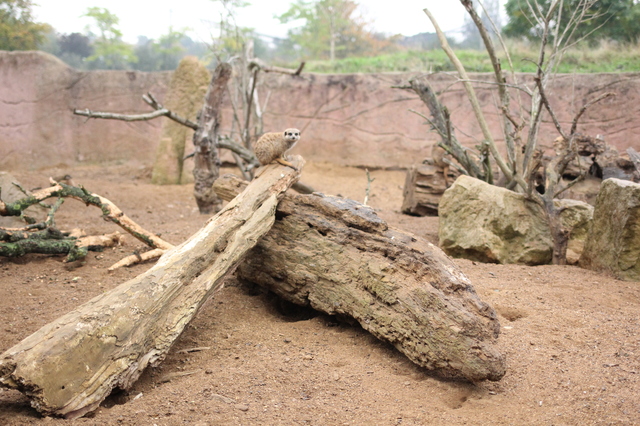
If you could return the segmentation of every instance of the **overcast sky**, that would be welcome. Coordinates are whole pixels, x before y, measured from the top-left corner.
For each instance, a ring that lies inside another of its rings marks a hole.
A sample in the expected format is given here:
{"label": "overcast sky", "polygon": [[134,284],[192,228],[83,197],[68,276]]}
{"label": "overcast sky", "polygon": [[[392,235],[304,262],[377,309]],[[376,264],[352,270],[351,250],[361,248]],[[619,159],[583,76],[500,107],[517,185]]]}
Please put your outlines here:
{"label": "overcast sky", "polygon": [[[127,42],[135,43],[139,34],[154,38],[167,33],[171,25],[175,30],[190,29],[189,35],[196,40],[209,41],[213,22],[219,21],[219,6],[210,0],[35,0],[38,5],[34,7],[35,20],[51,24],[59,33],[84,32],[86,25],[93,21],[82,16],[90,6],[105,8],[120,18],[119,27]],[[462,25],[465,11],[457,0],[358,0],[361,11],[376,31],[392,34],[402,34],[408,36],[423,32],[433,32],[433,28],[422,9],[428,7],[443,29],[450,31],[458,28]],[[239,26],[252,27],[259,33],[271,36],[284,37],[291,25],[282,25],[274,16],[284,13],[289,7],[292,0],[248,0],[251,5],[239,10],[237,22]]]}

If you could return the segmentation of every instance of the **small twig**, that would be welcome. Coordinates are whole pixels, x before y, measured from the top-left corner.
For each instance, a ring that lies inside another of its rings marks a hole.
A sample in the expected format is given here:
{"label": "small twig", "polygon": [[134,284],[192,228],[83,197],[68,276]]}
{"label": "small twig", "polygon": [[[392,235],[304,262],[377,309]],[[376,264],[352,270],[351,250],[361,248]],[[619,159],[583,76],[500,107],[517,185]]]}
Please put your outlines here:
{"label": "small twig", "polygon": [[130,266],[157,258],[163,255],[167,250],[158,248],[156,249],[150,250],[141,254],[137,252],[133,254],[122,259],[108,268],[109,273],[110,272],[122,267],[126,266]]}
{"label": "small twig", "polygon": [[371,184],[375,179],[376,178],[371,179],[370,173],[368,169],[365,169],[366,173],[367,181],[367,185],[365,193],[365,196],[363,204],[365,206],[367,206],[368,201],[370,193]]}
{"label": "small twig", "polygon": [[584,180],[585,178],[585,174],[583,173],[570,182],[564,187],[559,189],[559,190],[554,193],[554,198],[556,198],[565,191],[569,189],[578,183]]}
{"label": "small twig", "polygon": [[180,350],[176,351],[177,354],[189,353],[202,351],[211,349],[211,347],[194,347],[192,348],[187,348]]}
{"label": "small twig", "polygon": [[202,371],[203,370],[200,369],[196,370],[170,373],[163,376],[160,380],[163,383],[169,382],[175,378],[187,376],[196,374]]}

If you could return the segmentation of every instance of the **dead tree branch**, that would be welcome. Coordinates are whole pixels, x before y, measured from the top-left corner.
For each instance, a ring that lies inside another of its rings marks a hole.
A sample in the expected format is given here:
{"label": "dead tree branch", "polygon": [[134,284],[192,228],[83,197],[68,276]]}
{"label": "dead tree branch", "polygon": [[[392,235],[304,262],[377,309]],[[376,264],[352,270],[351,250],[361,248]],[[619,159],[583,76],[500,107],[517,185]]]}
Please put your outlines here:
{"label": "dead tree branch", "polygon": [[249,69],[259,68],[261,70],[267,73],[271,72],[276,73],[286,74],[296,76],[300,75],[305,65],[305,61],[301,62],[297,69],[291,69],[273,66],[268,65],[259,59],[254,57],[249,63]]}
{"label": "dead tree branch", "polygon": [[73,112],[76,115],[84,116],[89,118],[110,119],[125,121],[130,122],[151,120],[163,116],[167,116],[171,112],[166,109],[160,109],[150,113],[133,115],[103,112],[92,111],[88,109],[81,110],[79,109],[74,109]]}
{"label": "dead tree branch", "polygon": [[574,135],[577,130],[578,121],[586,111],[589,108],[593,105],[609,97],[616,96],[616,94],[611,92],[607,92],[590,101],[585,104],[576,115],[573,120],[570,132],[570,135]]}
{"label": "dead tree branch", "polygon": [[[197,131],[197,124],[172,112],[173,111],[168,110],[167,117],[176,122]],[[155,98],[152,93],[148,92],[147,94],[142,96],[142,99],[149,105],[153,108],[157,110],[166,110]]]}
{"label": "dead tree branch", "polygon": [[[56,254],[68,253],[76,259],[86,254],[86,250],[76,252],[68,248],[76,245],[76,238],[71,239],[67,242],[53,244],[52,240],[62,240],[62,238],[55,238],[56,233],[60,233],[53,227],[54,221],[52,216],[62,202],[60,200],[64,198],[73,198],[83,202],[87,205],[97,206],[102,212],[103,218],[118,225],[137,239],[155,249],[168,250],[174,246],[156,235],[144,229],[125,214],[111,201],[99,195],[91,193],[84,188],[72,186],[51,180],[52,187],[42,189],[12,203],[6,203],[0,199],[0,216],[21,216],[24,210],[49,198],[58,197],[58,201],[52,207],[43,231],[26,233],[15,232],[9,235],[9,230],[1,230],[0,237],[5,234],[5,238],[0,239],[9,242],[4,244],[12,244],[16,242],[15,246],[7,246],[8,253],[16,253],[12,256],[20,256],[28,252]],[[18,239],[26,239],[30,241],[47,240],[56,247],[50,249],[44,248],[43,243],[36,244],[24,242],[18,242]],[[18,230],[11,231],[23,231],[30,230],[29,226]]]}
{"label": "dead tree branch", "polygon": [[211,214],[220,210],[221,202],[211,188],[213,183],[219,175],[220,160],[217,147],[218,133],[220,125],[221,109],[224,94],[229,80],[232,74],[232,69],[229,64],[223,62],[217,66],[206,94],[204,104],[199,114],[197,129],[193,137],[195,149],[194,166],[193,174],[195,179],[194,188],[194,195],[201,214]]}

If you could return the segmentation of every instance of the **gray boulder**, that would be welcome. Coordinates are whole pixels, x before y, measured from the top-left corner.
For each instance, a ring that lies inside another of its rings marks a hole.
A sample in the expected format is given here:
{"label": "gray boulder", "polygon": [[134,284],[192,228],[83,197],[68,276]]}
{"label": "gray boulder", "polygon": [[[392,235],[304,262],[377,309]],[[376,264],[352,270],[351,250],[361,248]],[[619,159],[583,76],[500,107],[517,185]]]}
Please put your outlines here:
{"label": "gray boulder", "polygon": [[[8,204],[12,203],[27,196],[13,183],[19,184],[19,182],[14,176],[7,172],[0,172],[0,199],[4,202]],[[21,228],[27,225],[26,223],[18,217],[4,216],[0,216],[0,227],[5,228]],[[39,206],[32,206],[29,211],[28,215],[35,216],[34,212],[44,210]],[[41,213],[38,217],[42,216]]]}
{"label": "gray boulder", "polygon": [[579,261],[580,266],[585,268],[609,273],[620,279],[632,281],[640,281],[640,185],[629,181],[612,178],[604,180],[597,197],[591,230],[586,241],[585,248]]}
{"label": "gray boulder", "polygon": [[[439,206],[439,245],[448,255],[484,262],[501,263],[505,264],[512,263],[535,265],[550,263],[552,256],[552,240],[543,209],[535,203],[526,201],[524,195],[466,176],[460,176],[456,181],[442,196]],[[556,200],[556,205],[564,208],[561,217],[563,223],[571,232],[567,253],[567,263],[576,263],[582,251],[593,212],[593,207],[583,202],[572,200]]]}

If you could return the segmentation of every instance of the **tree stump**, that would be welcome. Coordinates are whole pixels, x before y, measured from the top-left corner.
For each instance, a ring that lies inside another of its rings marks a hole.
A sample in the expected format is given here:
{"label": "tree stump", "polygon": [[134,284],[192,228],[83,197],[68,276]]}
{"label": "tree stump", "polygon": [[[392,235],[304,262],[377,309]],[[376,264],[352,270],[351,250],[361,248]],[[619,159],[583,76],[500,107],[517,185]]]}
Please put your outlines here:
{"label": "tree stump", "polygon": [[[275,224],[250,253],[236,271],[239,278],[255,283],[296,304],[309,306],[329,314],[355,318],[363,328],[382,340],[389,342],[418,365],[450,375],[461,376],[470,380],[499,380],[505,373],[505,358],[495,347],[500,327],[495,311],[479,299],[468,279],[441,250],[427,241],[388,226],[373,210],[354,201],[315,193],[311,195],[286,195],[278,206]],[[226,175],[217,180],[214,188],[221,198],[230,199],[246,185],[237,178]]]}
{"label": "tree stump", "polygon": [[[32,406],[45,415],[56,415],[74,418],[96,409],[114,388],[128,389],[135,382],[147,366],[156,365],[163,360],[171,346],[210,294],[221,287],[224,277],[231,273],[246,254],[272,226],[277,202],[300,174],[287,166],[269,165],[261,176],[255,180],[237,197],[209,221],[207,225],[185,242],[169,251],[148,271],[95,298],[39,330],[2,354],[0,358],[0,384],[21,391],[30,398]],[[301,157],[295,157],[294,163],[299,170],[304,163]]]}
{"label": "tree stump", "polygon": [[421,164],[408,170],[404,186],[403,195],[403,203],[401,209],[402,213],[417,216],[437,216],[439,200],[444,192],[447,188],[442,169],[433,165],[425,164]]}

